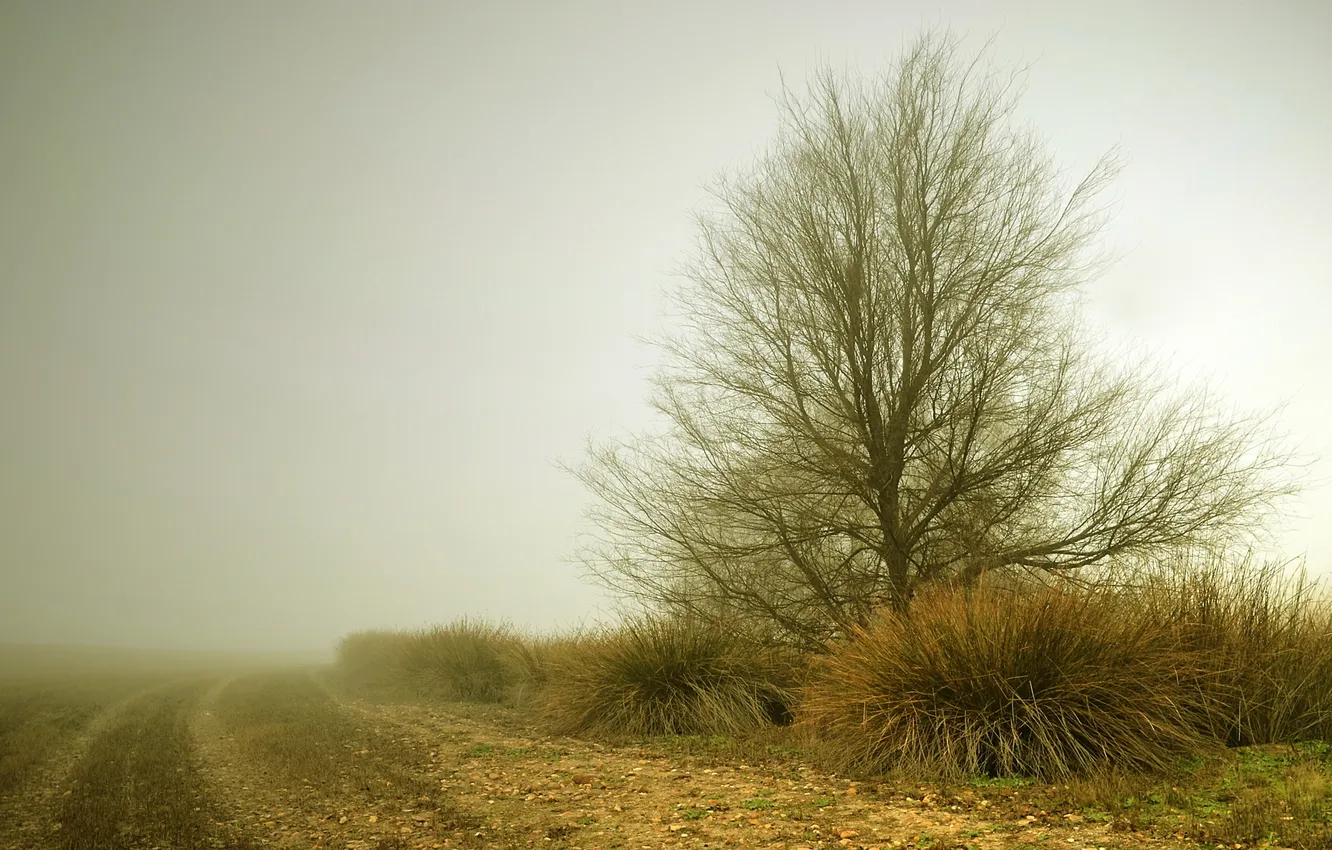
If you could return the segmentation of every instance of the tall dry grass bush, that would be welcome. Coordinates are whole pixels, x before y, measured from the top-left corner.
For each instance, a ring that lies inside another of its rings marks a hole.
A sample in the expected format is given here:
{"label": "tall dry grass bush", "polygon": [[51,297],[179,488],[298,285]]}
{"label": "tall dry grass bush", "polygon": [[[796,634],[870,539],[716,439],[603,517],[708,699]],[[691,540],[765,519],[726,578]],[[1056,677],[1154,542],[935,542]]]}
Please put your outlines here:
{"label": "tall dry grass bush", "polygon": [[499,702],[505,698],[510,684],[506,659],[520,640],[509,627],[474,619],[463,618],[450,623],[411,631],[376,630],[353,633],[340,642],[336,655],[337,667],[347,687],[448,700],[482,702]]}
{"label": "tall dry grass bush", "polygon": [[579,631],[557,635],[523,635],[507,647],[502,659],[508,688],[508,701],[516,707],[525,710],[539,710],[541,694],[550,682],[556,668],[565,663],[568,657],[579,650],[583,640]]}
{"label": "tall dry grass bush", "polygon": [[391,630],[366,630],[349,634],[341,639],[335,651],[335,667],[345,685],[354,689],[366,689],[390,687],[400,680],[403,645],[409,639],[404,633]]}
{"label": "tall dry grass bush", "polygon": [[420,695],[448,700],[472,702],[502,702],[508,693],[508,682],[505,658],[519,640],[508,626],[462,617],[450,623],[410,632],[411,639],[404,644],[401,664],[404,681]]}
{"label": "tall dry grass bush", "polygon": [[825,656],[797,711],[801,722],[818,736],[823,754],[840,770],[881,774],[904,772],[956,777],[977,775],[1059,777],[1109,768],[1142,771],[1166,771],[1181,758],[1218,746],[1204,731],[1213,723],[1201,694],[1207,673],[1196,653],[1181,645],[1172,628],[1125,605],[1116,593],[1103,589],[1033,585],[1016,592],[1008,588],[936,589],[917,597],[907,614],[886,613]]}
{"label": "tall dry grass bush", "polygon": [[553,656],[542,695],[542,713],[549,726],[557,733],[618,738],[670,734],[739,734],[789,719],[799,664],[778,651],[757,647],[735,634],[687,617],[645,616],[625,622],[621,627],[583,633],[570,648]]}
{"label": "tall dry grass bush", "polygon": [[1230,746],[1294,742],[1313,739],[1332,740],[1332,606],[1327,595],[1303,575],[1275,563],[1257,565],[1251,558],[1229,563],[1213,558],[1172,564],[1141,576],[1128,602],[1174,630],[1184,645],[1204,660],[1208,673],[1204,686],[1216,726],[1209,731]]}

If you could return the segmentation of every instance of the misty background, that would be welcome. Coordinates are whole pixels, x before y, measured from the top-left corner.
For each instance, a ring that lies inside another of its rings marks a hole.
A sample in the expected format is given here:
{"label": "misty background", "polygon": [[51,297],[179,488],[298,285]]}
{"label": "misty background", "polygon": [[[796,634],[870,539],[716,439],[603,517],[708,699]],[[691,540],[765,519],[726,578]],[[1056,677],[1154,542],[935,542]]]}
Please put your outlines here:
{"label": "misty background", "polygon": [[[1004,64],[1033,63],[1020,109],[1073,174],[1116,145],[1126,159],[1106,244],[1121,260],[1087,289],[1089,317],[1113,343],[1143,346],[1184,376],[1204,376],[1242,407],[1284,407],[1281,422],[1304,453],[1332,457],[1332,281],[1327,250],[1332,192],[1332,6],[1320,2],[928,3],[680,2],[666,3],[7,2],[0,12],[0,640],[242,650],[321,651],[353,628],[420,625],[471,613],[544,630],[601,616],[609,601],[570,561],[587,496],[556,461],[579,461],[586,438],[650,427],[646,380],[656,354],[640,342],[669,322],[661,292],[695,243],[690,215],[713,176],[752,161],[774,135],[781,78],[799,88],[819,61],[875,74],[926,26],[949,26]],[[1332,572],[1332,498],[1326,461],[1280,531],[1281,551]]]}

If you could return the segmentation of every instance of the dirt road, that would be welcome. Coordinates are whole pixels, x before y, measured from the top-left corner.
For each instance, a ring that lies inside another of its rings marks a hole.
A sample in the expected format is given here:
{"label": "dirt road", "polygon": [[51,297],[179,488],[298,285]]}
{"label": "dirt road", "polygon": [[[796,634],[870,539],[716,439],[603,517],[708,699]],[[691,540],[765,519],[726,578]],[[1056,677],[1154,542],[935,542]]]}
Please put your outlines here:
{"label": "dirt road", "polygon": [[[538,848],[750,847],[759,848],[1110,848],[1193,845],[1186,841],[1115,831],[1110,823],[1085,820],[1078,812],[1050,813],[1024,807],[998,789],[979,787],[943,794],[929,789],[887,788],[821,773],[796,753],[775,747],[751,764],[709,748],[707,743],[618,746],[544,736],[509,709],[369,702],[340,696],[311,670],[292,670],[227,677],[176,678],[107,700],[44,750],[0,798],[0,847],[27,850],[249,850],[260,847],[396,850],[451,847]],[[41,713],[16,700],[0,744],[39,721]],[[0,748],[0,764],[13,754]]]}

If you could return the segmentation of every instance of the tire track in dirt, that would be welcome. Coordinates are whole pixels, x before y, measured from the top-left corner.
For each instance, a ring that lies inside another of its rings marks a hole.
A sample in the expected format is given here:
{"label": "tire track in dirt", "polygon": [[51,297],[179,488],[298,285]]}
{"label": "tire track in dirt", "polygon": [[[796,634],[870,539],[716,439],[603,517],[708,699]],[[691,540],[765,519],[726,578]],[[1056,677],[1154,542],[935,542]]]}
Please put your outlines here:
{"label": "tire track in dirt", "polygon": [[209,680],[194,679],[172,682],[134,697],[104,722],[67,779],[68,788],[60,797],[58,828],[45,844],[60,850],[146,850],[151,847],[176,850],[250,850],[258,845],[238,827],[205,780],[190,729],[190,718]]}
{"label": "tire track in dirt", "polygon": [[[162,686],[160,679],[150,683],[112,680],[101,686],[106,698],[94,692],[89,698],[100,705],[88,721],[70,729],[44,753],[39,763],[33,766],[21,785],[0,798],[0,846],[8,850],[26,850],[51,844],[63,801],[67,794],[72,794],[71,777],[93,742],[117,721],[129,705]],[[31,685],[35,689],[53,687],[48,681]]]}
{"label": "tire track in dirt", "polygon": [[1084,850],[1194,846],[1189,842],[1161,840],[1142,835],[1111,832],[1107,825],[1045,816],[1045,812],[1005,813],[978,788],[954,799],[923,788],[908,795],[871,782],[857,783],[794,760],[759,767],[709,756],[679,756],[646,746],[607,746],[575,739],[544,737],[499,712],[497,723],[471,717],[474,707],[369,702],[342,697],[339,702],[372,722],[392,724],[433,757],[440,786],[466,809],[486,812],[486,827],[511,838],[510,846],[610,848],[653,847],[855,848],[926,847],[989,850],[1056,845]]}
{"label": "tire track in dirt", "polygon": [[54,751],[58,750],[61,741],[78,734],[105,708],[95,700],[66,697],[53,689],[28,686],[6,688],[0,684],[0,809],[27,784],[28,776],[41,766]]}
{"label": "tire track in dirt", "polygon": [[204,698],[195,719],[195,735],[206,762],[207,775],[237,807],[247,830],[268,844],[293,848],[337,847],[341,850],[399,850],[475,845],[467,829],[473,821],[443,799],[433,778],[428,775],[429,760],[419,751],[406,746],[381,723],[375,724],[337,704],[312,678],[308,671],[290,670],[235,678],[216,685]]}
{"label": "tire track in dirt", "polygon": [[326,687],[328,695],[345,710],[359,717],[361,723],[387,730],[405,747],[425,755],[429,762],[426,773],[444,799],[455,809],[475,814],[468,829],[455,831],[448,837],[454,844],[473,844],[486,847],[544,847],[553,850],[575,846],[568,841],[576,831],[567,819],[536,810],[515,810],[505,798],[505,791],[517,792],[521,789],[502,787],[507,776],[493,770],[490,778],[476,776],[485,785],[475,788],[461,777],[460,771],[473,768],[468,753],[473,748],[499,748],[506,752],[517,752],[528,738],[501,739],[497,730],[486,724],[445,712],[438,712],[415,704],[374,704],[344,698]]}

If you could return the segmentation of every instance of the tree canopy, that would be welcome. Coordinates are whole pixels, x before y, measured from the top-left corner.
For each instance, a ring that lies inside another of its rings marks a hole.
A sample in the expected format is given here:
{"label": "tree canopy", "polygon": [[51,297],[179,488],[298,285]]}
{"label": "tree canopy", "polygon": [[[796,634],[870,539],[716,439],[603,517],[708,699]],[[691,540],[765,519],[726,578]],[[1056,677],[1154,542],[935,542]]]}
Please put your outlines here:
{"label": "tree canopy", "polygon": [[1140,557],[1230,541],[1248,532],[1292,485],[1281,473],[1289,458],[1261,416],[1233,415],[1204,390],[1181,391],[1143,364],[1126,365],[1097,354],[1079,322],[1078,289],[1097,268],[1096,243],[1105,218],[1101,195],[1117,169],[1107,156],[1079,180],[1067,181],[1037,135],[1015,123],[1016,77],[962,56],[957,39],[933,33],[918,40],[883,76],[864,82],[823,70],[803,94],[784,92],[780,136],[753,167],[717,181],[714,209],[699,216],[699,248],[675,297],[684,323],[664,344],[667,357],[654,381],[654,404],[670,425],[661,433],[592,444],[588,461],[575,471],[596,498],[584,559],[598,578],[632,598],[772,628],[788,639],[815,643],[861,622],[878,606],[906,609],[917,587],[933,581],[974,582],[992,571],[1020,569],[1065,574],[1121,557]]}

